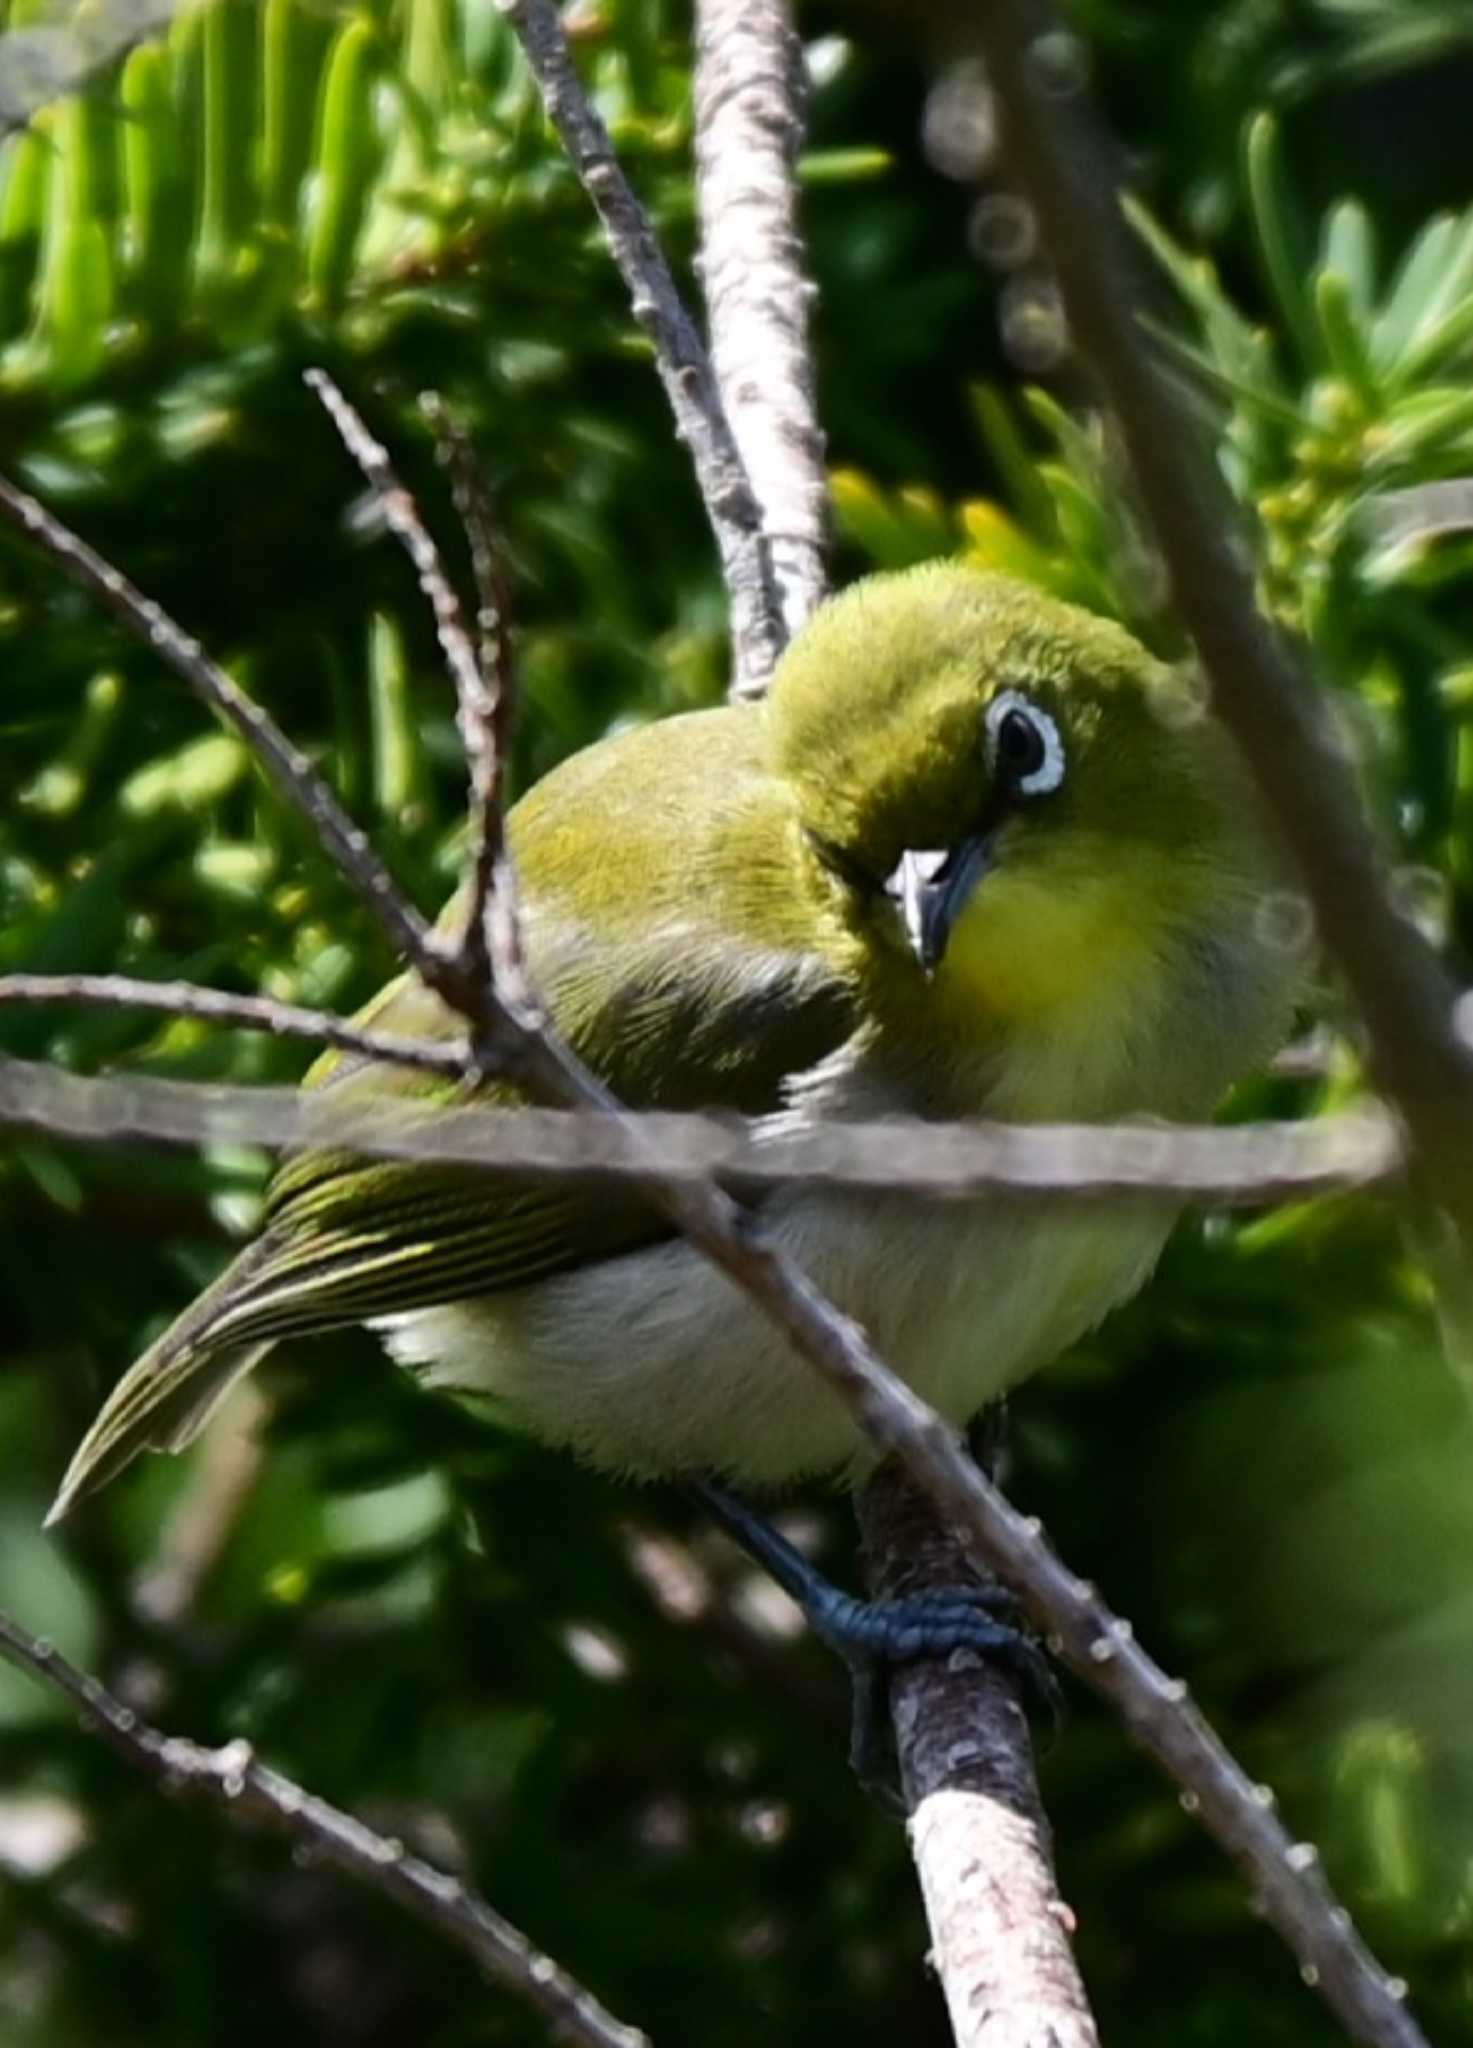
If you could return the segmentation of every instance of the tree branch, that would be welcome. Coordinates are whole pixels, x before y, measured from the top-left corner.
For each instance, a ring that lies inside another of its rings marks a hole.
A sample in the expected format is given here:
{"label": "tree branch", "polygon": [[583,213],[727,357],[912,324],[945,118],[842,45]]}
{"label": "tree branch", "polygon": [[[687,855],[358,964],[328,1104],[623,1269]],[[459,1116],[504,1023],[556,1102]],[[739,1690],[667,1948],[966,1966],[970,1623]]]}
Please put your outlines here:
{"label": "tree branch", "polygon": [[1194,640],[1211,683],[1215,709],[1237,740],[1303,880],[1326,944],[1344,972],[1369,1027],[1372,1075],[1406,1118],[1415,1157],[1428,1189],[1453,1217],[1467,1247],[1473,1249],[1473,1055],[1454,1025],[1455,990],[1433,949],[1394,901],[1320,692],[1256,608],[1251,553],[1234,503],[1203,444],[1197,421],[1143,336],[1136,252],[1126,233],[1112,151],[1086,102],[1084,50],[1042,0],[992,0],[966,17],[998,98],[1009,156],[1059,276],[1068,320],[1117,417],[1168,573],[1176,608]]}
{"label": "tree branch", "polygon": [[365,1056],[460,1078],[466,1073],[470,1050],[463,1040],[432,1041],[365,1029],[343,1019],[260,996],[236,995],[191,983],[147,980],[128,976],[75,974],[51,975],[20,973],[0,976],[0,1006],[59,1004],[132,1009],[298,1038]]}
{"label": "tree branch", "polygon": [[244,740],[285,799],[301,814],[321,844],[376,917],[395,952],[431,975],[440,961],[428,923],[405,896],[361,829],[352,821],[324,780],[269,716],[204,651],[165,611],[29,495],[0,475],[0,517],[27,537],[74,581],[91,590],[107,610],[141,640]]}
{"label": "tree branch", "polygon": [[0,517],[26,536],[74,581],[93,592],[109,612],[164,660],[250,747],[284,798],[301,816],[379,922],[395,952],[472,1027],[469,1071],[482,1076],[496,1059],[525,1057],[527,1033],[493,989],[487,972],[468,971],[461,943],[441,938],[403,892],[360,828],[351,820],[324,779],[263,708],[250,699],[179,624],[33,498],[0,475]]}
{"label": "tree branch", "polygon": [[468,765],[471,850],[469,895],[459,941],[457,969],[468,985],[482,985],[489,976],[488,922],[497,873],[503,857],[502,766],[510,699],[505,684],[506,649],[498,612],[495,639],[484,629],[473,643],[457,592],[414,499],[397,475],[388,453],[328,373],[314,366],[304,372],[304,381],[322,403],[370,487],[387,524],[409,556],[432,611],[441,652],[456,694],[457,722]]}
{"label": "tree branch", "polygon": [[[957,2048],[1098,2048],[1098,2035],[1071,1949],[1072,1916],[1058,1895],[1048,1827],[1038,1793],[1028,1726],[1014,1676],[997,1662],[960,1654],[951,1658],[918,1660],[895,1668],[890,1699],[910,1839],[931,1929],[933,1962],[949,2011]],[[939,1523],[930,1503],[887,1461],[859,1493],[858,1506],[871,1589],[880,1598],[906,1597],[957,1585],[972,1576],[955,1537]]]}
{"label": "tree branch", "polygon": [[0,1654],[76,1706],[85,1723],[172,1797],[202,1799],[237,1824],[278,1833],[309,1854],[388,1898],[464,1950],[490,1980],[522,2000],[546,2019],[556,2037],[589,2048],[648,2048],[646,2035],[612,2017],[586,1989],[459,1881],[257,1761],[248,1742],[239,1739],[213,1751],[183,1738],[166,1736],[146,1723],[97,1681],[71,1665],[47,1640],[35,1637],[0,1611]]}
{"label": "tree branch", "polygon": [[517,34],[551,119],[599,216],[612,255],[629,290],[634,317],[649,338],[681,439],[688,447],[721,562],[730,604],[734,670],[740,688],[757,687],[775,664],[786,635],[761,511],[729,423],[707,352],[679,293],[648,217],[626,180],[603,122],[579,82],[553,0],[495,0]]}
{"label": "tree branch", "polygon": [[[803,137],[806,84],[802,51],[786,0],[698,0],[694,101],[702,277],[707,301],[716,379],[761,512],[788,635],[798,629],[826,592],[827,493],[807,317],[816,290],[805,273],[794,167]],[[740,695],[759,694],[749,675]]]}
{"label": "tree branch", "polygon": [[487,969],[504,996],[513,989],[522,1008],[536,1007],[523,956],[518,899],[505,846],[504,824],[505,772],[516,708],[510,580],[488,485],[467,436],[436,393],[421,394],[420,405],[436,431],[438,456],[449,474],[453,499],[466,537],[477,596],[477,650],[484,688],[475,709],[474,766],[472,775],[473,835],[482,867],[472,892],[482,900]]}
{"label": "tree branch", "polygon": [[332,1093],[183,1082],[151,1077],[81,1077],[42,1063],[0,1058],[0,1124],[90,1143],[151,1142],[179,1146],[241,1141],[288,1152],[309,1145],[352,1150],[368,1157],[422,1160],[526,1178],[647,1183],[655,1159],[662,1182],[688,1188],[714,1177],[753,1190],[798,1183],[839,1189],[884,1189],[949,1200],[989,1197],[1087,1201],[1157,1197],[1253,1208],[1384,1184],[1403,1170],[1397,1125],[1382,1112],[1349,1112],[1298,1123],[1216,1126],[936,1124],[904,1118],[835,1124],[774,1139],[757,1123],[693,1113],[451,1106],[432,1101],[344,1102]]}

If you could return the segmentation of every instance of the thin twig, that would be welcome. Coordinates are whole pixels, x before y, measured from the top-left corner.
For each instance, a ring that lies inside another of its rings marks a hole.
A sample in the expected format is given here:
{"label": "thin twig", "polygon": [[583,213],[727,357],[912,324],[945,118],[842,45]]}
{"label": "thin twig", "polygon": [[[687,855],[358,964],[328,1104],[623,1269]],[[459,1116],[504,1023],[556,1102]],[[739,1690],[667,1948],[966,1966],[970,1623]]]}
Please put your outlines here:
{"label": "thin twig", "polygon": [[[504,997],[515,991],[523,1005],[530,1001],[522,952],[515,888],[503,876],[507,861],[504,827],[505,777],[516,707],[510,584],[489,486],[466,434],[435,393],[425,393],[419,401],[435,432],[439,457],[449,473],[452,495],[468,544],[477,596],[477,661],[482,687],[476,702],[465,707],[462,730],[470,766],[472,855],[470,893],[464,930],[468,949],[475,934],[489,972]],[[467,954],[467,968],[475,964],[475,954]]]}
{"label": "thin twig", "polygon": [[[325,780],[264,709],[247,696],[179,624],[31,496],[0,475],[0,517],[25,535],[74,581],[91,590],[110,613],[165,661],[207,705],[224,718],[250,747],[284,798],[314,831],[320,844],[376,917],[395,952],[473,1026],[474,1048],[482,1070],[490,1055],[489,1037],[505,1006],[487,1003],[484,979],[465,974],[458,945],[444,942],[402,891],[360,828],[352,821]],[[519,1043],[513,1032],[510,1049],[515,1052]]]}
{"label": "thin twig", "polygon": [[840,1189],[882,1189],[950,1200],[996,1198],[1094,1201],[1117,1198],[1254,1207],[1385,1184],[1402,1170],[1401,1144],[1395,1121],[1373,1107],[1297,1123],[1215,1126],[936,1124],[909,1118],[836,1124],[773,1137],[759,1123],[690,1113],[445,1106],[408,1100],[346,1101],[328,1091],[204,1084],[149,1077],[81,1077],[40,1062],[0,1059],[0,1123],[85,1142],[153,1142],[175,1146],[246,1141],[279,1151],[322,1145],[375,1157],[453,1164],[529,1179],[648,1182],[656,1159],[661,1180],[685,1189],[713,1178],[754,1190],[796,1183]]}
{"label": "thin twig", "polygon": [[612,255],[629,290],[634,317],[649,338],[681,439],[687,444],[719,554],[730,603],[734,665],[741,685],[758,685],[775,664],[786,637],[761,510],[743,463],[706,350],[678,291],[650,221],[624,175],[603,122],[580,84],[553,0],[495,0],[517,34],[552,121],[599,216]]}
{"label": "thin twig", "polygon": [[186,982],[148,980],[122,975],[47,975],[19,973],[0,977],[0,1007],[19,1005],[69,1005],[133,1009],[298,1038],[379,1060],[461,1078],[467,1071],[468,1049],[464,1040],[433,1041],[363,1028],[343,1019],[266,997],[233,994]]}
{"label": "thin twig", "polygon": [[[960,1653],[901,1664],[891,1674],[889,1692],[909,1836],[930,1924],[932,1961],[950,2013],[956,2048],[1098,2048],[1098,2036],[1071,1947],[1072,1916],[1060,1898],[1017,1675],[998,1661]],[[953,1588],[970,1577],[955,1536],[938,1521],[931,1504],[886,1460],[862,1491],[857,1501],[870,1591],[879,1598],[902,1598]]]}
{"label": "thin twig", "polygon": [[1141,339],[1136,253],[1125,230],[1113,154],[1088,105],[1084,47],[1041,0],[992,0],[966,16],[998,102],[1011,161],[1058,273],[1069,323],[1116,414],[1170,579],[1175,606],[1197,645],[1221,720],[1234,734],[1304,880],[1323,938],[1348,979],[1369,1027],[1371,1070],[1380,1088],[1405,1116],[1414,1154],[1429,1191],[1448,1211],[1473,1250],[1473,1054],[1454,1026],[1454,989],[1435,951],[1395,901],[1319,689],[1256,608],[1251,553],[1237,512],[1184,398]]}
{"label": "thin twig", "polygon": [[435,433],[438,457],[448,474],[453,498],[469,550],[477,597],[478,659],[492,697],[486,713],[495,741],[495,759],[503,769],[510,739],[512,594],[494,506],[487,478],[464,428],[436,392],[421,393],[420,406]]}
{"label": "thin twig", "polygon": [[489,674],[465,621],[461,600],[416,502],[399,477],[385,446],[370,432],[360,414],[325,370],[313,367],[304,372],[304,381],[320,400],[369,485],[389,527],[410,558],[433,615],[437,637],[456,696],[458,726],[469,770],[472,850],[469,899],[460,938],[458,966],[468,986],[485,985],[489,975],[487,918],[502,847],[501,771],[504,691],[500,687],[507,654],[499,642],[499,666]]}
{"label": "thin twig", "polygon": [[[712,360],[723,403],[762,514],[786,629],[794,633],[825,595],[828,528],[823,436],[818,420],[807,316],[816,289],[805,273],[794,170],[802,139],[807,76],[787,0],[698,0],[696,56],[693,84],[702,277],[709,313]],[[761,694],[749,674],[738,695]]]}
{"label": "thin twig", "polygon": [[238,1824],[282,1834],[304,1854],[339,1870],[397,1903],[465,1951],[488,1978],[524,2001],[548,2021],[557,2037],[589,2048],[648,2048],[646,2035],[612,2017],[586,1989],[462,1883],[256,1760],[250,1745],[241,1739],[214,1750],[151,1728],[93,1677],[80,1672],[45,1639],[33,1636],[8,1615],[0,1611],[0,1654],[70,1701],[111,1747],[173,1797],[203,1799]]}
{"label": "thin twig", "polygon": [[430,926],[406,898],[360,828],[354,824],[312,764],[271,719],[154,600],[145,597],[121,571],[101,557],[36,500],[0,476],[0,517],[25,535],[74,580],[92,591],[113,616],[144,642],[248,744],[282,794],[312,827],[319,841],[380,922],[395,952],[422,967],[436,959]]}

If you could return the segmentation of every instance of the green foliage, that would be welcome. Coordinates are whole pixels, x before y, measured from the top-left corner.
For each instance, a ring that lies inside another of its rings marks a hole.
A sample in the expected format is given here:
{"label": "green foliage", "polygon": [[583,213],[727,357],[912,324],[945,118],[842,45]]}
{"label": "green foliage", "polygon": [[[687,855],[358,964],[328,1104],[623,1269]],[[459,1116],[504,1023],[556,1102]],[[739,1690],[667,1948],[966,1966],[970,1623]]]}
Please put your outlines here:
{"label": "green foliage", "polygon": [[[304,1346],[274,1364],[264,1464],[186,1611],[160,1608],[160,1571],[226,1443],[141,1470],[52,1540],[38,1517],[99,1392],[252,1226],[266,1163],[250,1150],[90,1152],[27,1138],[0,1152],[0,1597],[171,1725],[211,1741],[244,1734],[286,1770],[474,1876],[496,1903],[659,2039],[944,2040],[902,1836],[847,1779],[840,1682],[680,1499],[612,1487],[415,1392],[363,1338]],[[321,762],[427,908],[448,891],[461,847],[462,762],[421,599],[299,376],[323,360],[365,406],[456,553],[416,394],[436,387],[467,421],[498,491],[521,611],[520,780],[612,726],[711,697],[723,681],[721,596],[685,461],[590,219],[489,0],[392,0],[350,11],[299,0],[229,0],[190,11],[0,147],[0,457],[181,615]],[[1249,1768],[1272,1783],[1442,2042],[1471,2042],[1473,1430],[1441,1348],[1427,1274],[1388,1205],[1350,1201],[1184,1225],[1153,1290],[1015,1403],[1013,1489],[1202,1698]],[[1468,471],[1473,223],[1454,184],[1468,80],[1462,8],[1372,0],[1304,6],[1078,0],[1099,82],[1146,179],[1142,225],[1174,298],[1157,334],[1201,404],[1257,536],[1264,599],[1325,655],[1416,905],[1464,961],[1473,924],[1468,539],[1424,493]],[[997,341],[993,293],[965,252],[966,195],[928,170],[915,142],[924,81],[854,13],[834,11],[808,171],[823,387],[846,569],[963,550],[1131,621],[1167,654],[1180,648],[1111,443],[1069,374],[1032,389]],[[538,2038],[532,2023],[442,1949],[331,1877],[159,1799],[27,1684],[0,1670],[0,2031],[15,2048],[288,2042],[461,2044]],[[247,759],[155,664],[9,541],[0,546],[0,969],[129,969],[347,1008],[389,971],[375,934]],[[1105,2036],[1130,2045],[1336,2039],[1219,1860],[1107,1716],[1076,1692],[1045,1786]],[[668,0],[608,0],[576,10],[580,64],[676,257],[690,242],[688,20]],[[0,1051],[76,1067],[264,1081],[300,1072],[299,1052],[252,1036],[110,1013],[4,1011]],[[1345,1052],[1324,1077],[1247,1088],[1236,1113],[1313,1113],[1355,1090]],[[847,1572],[845,1516],[819,1495],[800,1508],[829,1562]]]}

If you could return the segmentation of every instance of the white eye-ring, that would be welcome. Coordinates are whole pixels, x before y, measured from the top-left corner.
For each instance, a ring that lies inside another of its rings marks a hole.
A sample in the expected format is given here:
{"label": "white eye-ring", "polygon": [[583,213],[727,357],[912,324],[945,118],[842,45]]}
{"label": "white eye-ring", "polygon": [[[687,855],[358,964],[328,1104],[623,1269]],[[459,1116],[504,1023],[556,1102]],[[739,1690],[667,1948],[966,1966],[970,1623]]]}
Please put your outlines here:
{"label": "white eye-ring", "polygon": [[1031,797],[1049,794],[1062,784],[1066,768],[1065,748],[1056,723],[1050,715],[1017,690],[1001,691],[986,708],[985,721],[988,764],[994,773],[1003,776],[1016,794]]}

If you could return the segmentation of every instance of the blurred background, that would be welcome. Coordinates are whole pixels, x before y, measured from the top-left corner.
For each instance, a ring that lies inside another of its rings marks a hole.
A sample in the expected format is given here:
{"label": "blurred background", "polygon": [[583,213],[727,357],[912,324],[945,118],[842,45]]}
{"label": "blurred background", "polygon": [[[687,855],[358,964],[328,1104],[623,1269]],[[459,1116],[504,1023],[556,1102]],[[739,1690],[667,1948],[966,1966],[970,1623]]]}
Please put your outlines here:
{"label": "blurred background", "polygon": [[[364,1337],[290,1347],[187,1461],[151,1461],[51,1537],[38,1524],[69,1451],[111,1379],[253,1227],[270,1162],[249,1150],[88,1152],[29,1138],[0,1145],[0,1601],[168,1725],[210,1743],[244,1735],[278,1766],[471,1879],[627,2017],[667,2042],[945,2041],[905,1839],[848,1776],[843,1676],[678,1495],[614,1487],[412,1391]],[[716,699],[724,686],[723,600],[690,476],[617,281],[492,0],[214,0],[119,55],[141,18],[10,3],[0,68],[0,462],[177,613],[315,755],[426,910],[448,893],[461,852],[462,763],[423,604],[300,374],[324,363],[384,435],[456,560],[460,543],[416,397],[433,387],[467,419],[497,495],[521,613],[517,786],[617,724]],[[1440,2043],[1473,2043],[1473,1444],[1468,1391],[1405,1217],[1376,1197],[1184,1223],[1150,1292],[1014,1402],[1010,1488],[1200,1698],[1252,1773],[1271,1782]],[[1127,154],[1157,298],[1156,339],[1194,393],[1257,537],[1264,602],[1322,652],[1411,908],[1467,971],[1473,900],[1473,475],[1473,25],[1455,0],[1076,0],[1077,43]],[[995,141],[984,84],[898,6],[804,7],[813,96],[804,179],[841,576],[955,551],[1035,578],[1176,648],[1160,580]],[[22,1677],[0,1666],[0,2038],[8,2048],[214,2048],[259,2040],[448,2048],[540,2039],[536,2025],[452,1953],[336,1878],[159,1797]],[[393,965],[309,837],[175,681],[7,535],[0,538],[0,968],[172,975],[350,1009]],[[1106,1714],[1071,1686],[1067,1724],[1041,1769],[1103,2034],[1122,2048],[1338,2038],[1231,1872]],[[568,18],[582,70],[673,255],[691,257],[689,18],[675,0],[577,0]],[[302,1052],[256,1037],[116,1014],[5,1011],[0,1050],[71,1067],[254,1082],[294,1077]],[[1245,1088],[1228,1114],[1309,1115],[1357,1091],[1354,1050],[1327,982],[1297,1074]],[[789,1520],[839,1575],[853,1573],[849,1510],[815,1492]],[[1281,944],[1306,944],[1302,905],[1265,907]]]}

